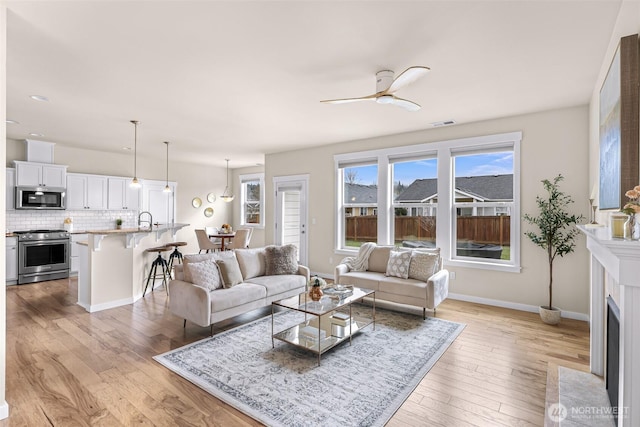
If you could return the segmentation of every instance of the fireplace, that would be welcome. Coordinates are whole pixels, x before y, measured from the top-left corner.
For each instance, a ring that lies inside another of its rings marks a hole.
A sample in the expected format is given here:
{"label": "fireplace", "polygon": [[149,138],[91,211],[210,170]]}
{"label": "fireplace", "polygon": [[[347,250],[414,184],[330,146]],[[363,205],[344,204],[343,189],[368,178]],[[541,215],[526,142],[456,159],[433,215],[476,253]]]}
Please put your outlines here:
{"label": "fireplace", "polygon": [[619,343],[620,337],[619,333],[620,327],[620,317],[619,308],[611,296],[607,297],[607,316],[606,339],[606,389],[612,408],[616,408],[612,411],[617,424],[617,410],[619,406],[618,398],[619,386]]}

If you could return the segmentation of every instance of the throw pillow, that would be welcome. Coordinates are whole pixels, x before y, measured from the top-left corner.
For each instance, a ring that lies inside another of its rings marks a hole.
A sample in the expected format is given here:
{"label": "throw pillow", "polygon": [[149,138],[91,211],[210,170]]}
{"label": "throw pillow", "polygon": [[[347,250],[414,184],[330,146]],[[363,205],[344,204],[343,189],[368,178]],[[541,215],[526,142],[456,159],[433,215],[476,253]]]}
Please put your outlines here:
{"label": "throw pillow", "polygon": [[219,259],[216,262],[220,270],[222,281],[224,288],[230,288],[234,286],[243,282],[243,278],[240,269],[239,265],[236,258],[232,256],[232,258]]}
{"label": "throw pillow", "polygon": [[439,255],[434,253],[429,253],[417,251],[413,251],[411,254],[408,278],[419,280],[425,282],[434,274],[438,271],[439,259]]}
{"label": "throw pillow", "polygon": [[297,246],[290,244],[289,245],[277,246],[272,245],[265,248],[265,276],[276,275],[297,274],[298,269],[297,254]]}
{"label": "throw pillow", "polygon": [[390,251],[389,258],[385,275],[397,277],[405,279],[408,278],[410,262],[411,258],[411,253],[403,251]]}
{"label": "throw pillow", "polygon": [[183,270],[183,280],[187,282],[193,283],[193,281],[189,269],[187,268],[187,264],[200,262],[212,259],[216,260],[215,259],[215,254],[211,253],[205,254],[193,254],[185,255],[183,258],[184,269]]}
{"label": "throw pillow", "polygon": [[188,269],[192,279],[191,283],[209,290],[212,291],[221,288],[222,284],[218,267],[216,263],[213,259],[210,259],[205,261],[187,264],[186,269]]}

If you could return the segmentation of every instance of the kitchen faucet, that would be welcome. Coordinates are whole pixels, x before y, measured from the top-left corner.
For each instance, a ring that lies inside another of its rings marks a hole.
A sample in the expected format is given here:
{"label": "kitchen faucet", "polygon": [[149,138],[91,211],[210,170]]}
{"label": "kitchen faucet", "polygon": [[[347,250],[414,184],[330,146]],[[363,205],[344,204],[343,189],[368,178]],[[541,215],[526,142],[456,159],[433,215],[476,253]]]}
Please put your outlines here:
{"label": "kitchen faucet", "polygon": [[[148,222],[149,226],[149,232],[150,230],[151,232],[153,223],[152,218],[152,214],[148,211],[143,211],[139,213],[138,222],[138,227],[140,230],[142,222]],[[143,214],[147,214],[149,216],[149,220],[147,221],[142,221],[142,219],[141,219]]]}

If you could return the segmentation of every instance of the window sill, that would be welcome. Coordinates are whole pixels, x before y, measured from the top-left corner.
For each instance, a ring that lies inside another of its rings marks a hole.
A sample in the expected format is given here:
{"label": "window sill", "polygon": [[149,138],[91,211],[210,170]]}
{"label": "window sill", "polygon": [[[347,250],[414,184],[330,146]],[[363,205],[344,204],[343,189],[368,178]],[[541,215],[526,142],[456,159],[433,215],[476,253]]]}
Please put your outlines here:
{"label": "window sill", "polygon": [[445,267],[454,267],[471,268],[487,270],[496,271],[515,273],[520,273],[522,268],[518,265],[499,264],[487,262],[474,261],[460,260],[444,260],[443,263]]}

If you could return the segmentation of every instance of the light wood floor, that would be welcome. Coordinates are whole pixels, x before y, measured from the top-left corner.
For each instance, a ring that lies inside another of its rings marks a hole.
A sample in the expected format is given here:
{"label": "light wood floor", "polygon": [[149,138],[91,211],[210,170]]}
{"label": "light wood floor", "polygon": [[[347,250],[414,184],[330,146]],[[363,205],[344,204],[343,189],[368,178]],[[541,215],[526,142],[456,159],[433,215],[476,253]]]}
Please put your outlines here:
{"label": "light wood floor", "polygon": [[[7,346],[6,395],[10,410],[10,418],[0,422],[0,426],[81,426],[154,425],[235,426],[260,425],[255,421],[206,393],[152,360],[153,356],[209,336],[209,329],[189,324],[183,329],[182,320],[167,312],[168,301],[163,290],[159,289],[132,305],[90,314],[75,304],[77,291],[75,278],[7,288]],[[437,317],[465,323],[466,328],[428,374],[388,424],[392,426],[543,425],[547,368],[548,362],[587,371],[589,362],[588,323],[564,319],[559,327],[544,326],[536,314],[448,300],[438,308]],[[266,309],[215,326],[218,331],[269,313]]]}

